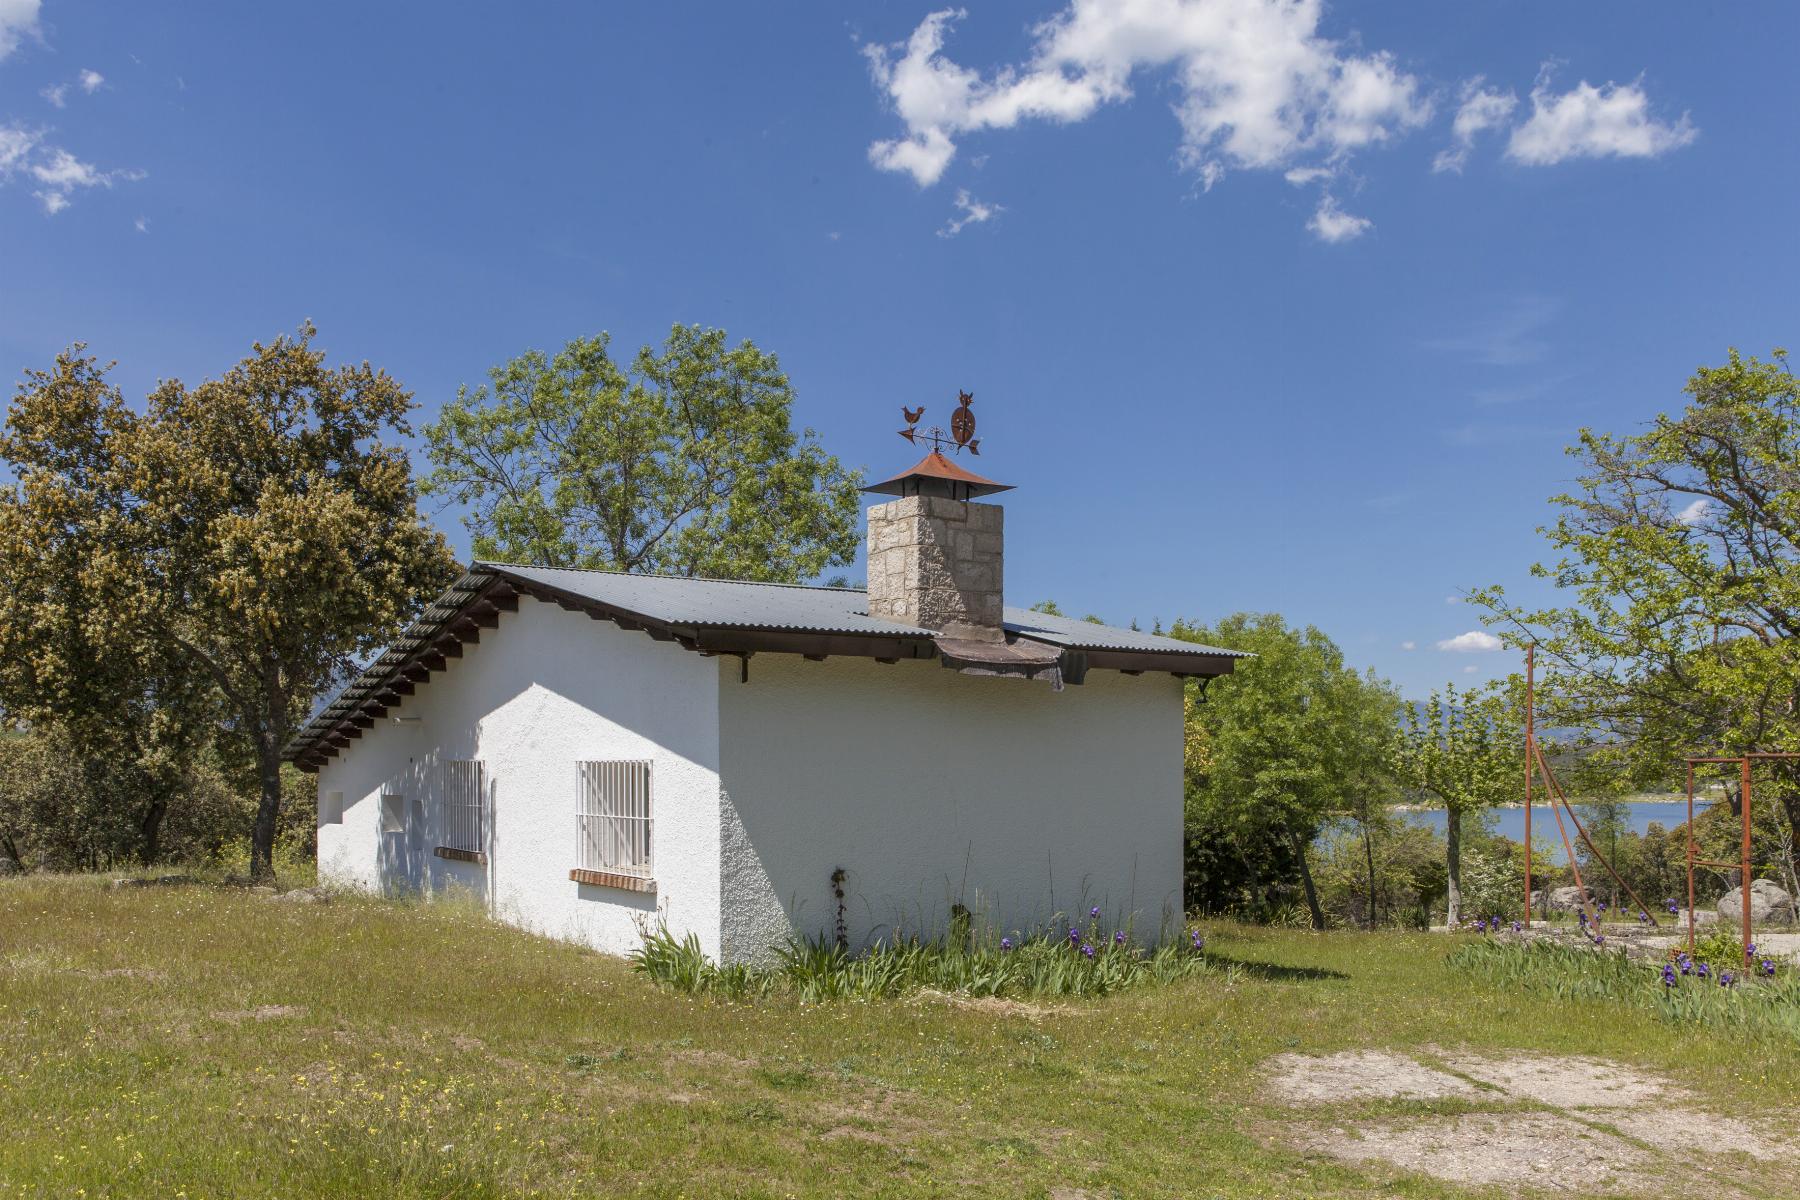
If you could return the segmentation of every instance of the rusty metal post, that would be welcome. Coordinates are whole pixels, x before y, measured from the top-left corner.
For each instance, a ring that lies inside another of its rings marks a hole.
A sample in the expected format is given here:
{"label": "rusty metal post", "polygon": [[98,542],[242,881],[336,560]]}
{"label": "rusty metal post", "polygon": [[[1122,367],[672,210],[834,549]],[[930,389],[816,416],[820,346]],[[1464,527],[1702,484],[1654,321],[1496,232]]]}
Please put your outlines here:
{"label": "rusty metal post", "polygon": [[1740,888],[1742,921],[1741,932],[1744,951],[1740,964],[1740,972],[1749,959],[1749,947],[1751,943],[1751,888],[1752,827],[1751,816],[1751,759],[1747,756],[1741,760],[1741,799],[1742,827]]}
{"label": "rusty metal post", "polygon": [[1695,950],[1695,883],[1694,796],[1694,765],[1691,760],[1686,765],[1687,783],[1686,863],[1687,867],[1687,903],[1688,951],[1690,958]]}
{"label": "rusty metal post", "polygon": [[1532,918],[1532,870],[1533,866],[1532,821],[1533,748],[1535,740],[1534,705],[1534,660],[1535,644],[1527,646],[1525,734],[1526,748],[1524,835],[1525,846],[1524,913],[1525,929],[1530,930]]}

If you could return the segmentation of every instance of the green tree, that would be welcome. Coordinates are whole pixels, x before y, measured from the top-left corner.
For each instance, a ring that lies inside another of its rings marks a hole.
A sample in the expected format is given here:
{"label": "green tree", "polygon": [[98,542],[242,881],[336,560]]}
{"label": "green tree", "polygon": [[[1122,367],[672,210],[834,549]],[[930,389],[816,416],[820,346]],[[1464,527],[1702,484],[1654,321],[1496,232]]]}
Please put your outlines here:
{"label": "green tree", "polygon": [[[1733,352],[1723,366],[1699,368],[1684,387],[1690,401],[1679,414],[1660,414],[1641,432],[1617,437],[1583,428],[1570,454],[1580,465],[1575,489],[1554,499],[1563,511],[1544,532],[1557,558],[1534,567],[1533,575],[1551,580],[1567,599],[1539,609],[1512,603],[1498,586],[1475,595],[1514,644],[1535,642],[1556,683],[1548,718],[1583,733],[1598,760],[1616,763],[1641,785],[1667,785],[1685,754],[1758,750],[1800,751],[1800,389],[1781,349],[1765,362]],[[1773,789],[1758,792],[1779,803],[1785,830],[1778,848],[1791,886],[1794,875],[1794,830],[1800,826],[1800,769],[1779,763],[1766,771]],[[1735,811],[1739,801],[1734,780],[1728,793]]]}
{"label": "green tree", "polygon": [[1522,785],[1523,757],[1519,707],[1510,699],[1511,679],[1484,690],[1460,691],[1452,685],[1432,693],[1424,705],[1411,708],[1404,728],[1399,760],[1403,782],[1436,798],[1446,809],[1447,922],[1454,927],[1461,919],[1463,818],[1510,799]]}
{"label": "green tree", "polygon": [[1292,628],[1276,614],[1235,614],[1211,628],[1177,620],[1170,636],[1255,653],[1208,686],[1202,703],[1192,696],[1187,754],[1189,836],[1212,845],[1229,845],[1250,873],[1252,894],[1259,889],[1258,864],[1269,859],[1265,849],[1273,843],[1297,872],[1314,927],[1324,928],[1325,918],[1307,858],[1308,848],[1330,818],[1378,800],[1387,793],[1388,759],[1399,700],[1385,683],[1346,667],[1339,647],[1314,627]]}
{"label": "green tree", "polygon": [[793,391],[775,356],[745,341],[731,348],[723,331],[676,325],[660,352],[643,346],[628,372],[613,363],[606,334],[571,341],[552,357],[533,350],[491,371],[489,385],[462,390],[424,434],[433,469],[423,482],[426,493],[464,506],[476,556],[543,564],[788,582],[813,578],[828,567],[851,564],[858,548],[859,477],[821,449],[810,429],[797,435],[790,426]]}
{"label": "green tree", "polygon": [[31,670],[0,672],[0,706],[34,723],[106,715],[105,689],[120,685],[135,695],[180,695],[186,712],[209,716],[228,764],[255,778],[258,801],[251,832],[251,873],[269,875],[282,800],[281,751],[306,707],[328,683],[386,640],[458,571],[443,538],[420,521],[407,452],[383,436],[405,437],[411,398],[391,377],[367,365],[327,368],[309,323],[296,336],[261,345],[221,377],[190,388],[175,379],[159,385],[140,414],[127,406],[99,363],[76,347],[21,384],[0,447],[19,481],[0,494],[0,573],[10,584],[0,599],[0,663],[27,661]]}

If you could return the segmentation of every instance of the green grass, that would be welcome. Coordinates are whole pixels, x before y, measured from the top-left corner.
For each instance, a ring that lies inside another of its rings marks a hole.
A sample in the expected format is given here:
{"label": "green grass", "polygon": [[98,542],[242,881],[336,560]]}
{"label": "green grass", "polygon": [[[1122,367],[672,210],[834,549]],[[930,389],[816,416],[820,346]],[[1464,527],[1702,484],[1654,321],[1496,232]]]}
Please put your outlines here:
{"label": "green grass", "polygon": [[679,992],[744,1000],[786,995],[802,1002],[893,1000],[926,990],[977,998],[1098,998],[1131,988],[1169,984],[1208,972],[1199,932],[1190,928],[1152,949],[1131,943],[1128,931],[1105,929],[1096,912],[1086,923],[1060,922],[1049,930],[998,939],[969,936],[883,941],[853,955],[826,937],[791,940],[779,949],[776,962],[763,968],[714,964],[706,958],[694,934],[678,940],[665,929],[652,930],[630,960],[635,970]]}
{"label": "green grass", "polygon": [[[1800,1101],[1800,1046],[1664,1019],[1653,1009],[1621,1000],[1568,998],[1483,978],[1446,961],[1468,937],[1285,931],[1206,925],[1208,970],[1190,978],[1071,1002],[942,997],[807,1004],[787,992],[745,1002],[663,988],[619,961],[497,926],[467,906],[340,899],[324,905],[286,905],[214,887],[109,890],[94,880],[30,878],[0,884],[0,1195],[226,1197],[742,1196],[746,1197],[1051,1196],[1453,1196],[1466,1192],[1383,1166],[1349,1167],[1294,1150],[1281,1133],[1301,1117],[1265,1097],[1258,1070],[1273,1053],[1371,1047],[1433,1052],[1523,1050],[1603,1056],[1674,1073],[1712,1104],[1781,1110]],[[1414,1116],[1457,1107],[1387,1103],[1365,1111]]]}

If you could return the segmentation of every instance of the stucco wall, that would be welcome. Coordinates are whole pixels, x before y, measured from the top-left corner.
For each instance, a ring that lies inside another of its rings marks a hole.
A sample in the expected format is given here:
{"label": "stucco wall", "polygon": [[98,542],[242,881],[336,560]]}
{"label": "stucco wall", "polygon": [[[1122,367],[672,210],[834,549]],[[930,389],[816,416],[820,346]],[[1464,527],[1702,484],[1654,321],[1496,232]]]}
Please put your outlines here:
{"label": "stucco wall", "polygon": [[[319,791],[344,793],[344,822],[319,828],[320,875],[353,885],[387,890],[420,889],[436,895],[455,885],[473,890],[500,917],[533,930],[621,953],[638,944],[638,922],[662,917],[678,935],[693,931],[711,956],[720,953],[718,662],[526,597],[518,609],[490,631],[319,771]],[[653,761],[655,896],[577,884],[567,877],[576,863],[577,762],[586,759],[647,759]],[[492,793],[493,829],[487,866],[441,860],[432,853],[442,839],[440,761],[465,758],[483,760]],[[400,834],[380,833],[380,794],[394,790],[407,797],[408,829]],[[395,722],[395,717],[419,717],[417,724]]]}
{"label": "stucco wall", "polygon": [[952,903],[962,903],[990,926],[1009,931],[1099,904],[1114,921],[1135,912],[1139,936],[1154,939],[1165,919],[1179,919],[1182,875],[1182,703],[1180,682],[1169,676],[1098,671],[1058,694],[1045,683],[961,675],[932,662],[878,663],[842,657],[814,663],[792,655],[762,655],[752,660],[749,683],[740,683],[734,661],[720,673],[724,952],[731,957],[754,957],[793,931],[809,935],[828,930],[836,919],[828,876],[840,865],[848,872],[846,913],[853,943],[890,935],[895,928],[941,930]]}

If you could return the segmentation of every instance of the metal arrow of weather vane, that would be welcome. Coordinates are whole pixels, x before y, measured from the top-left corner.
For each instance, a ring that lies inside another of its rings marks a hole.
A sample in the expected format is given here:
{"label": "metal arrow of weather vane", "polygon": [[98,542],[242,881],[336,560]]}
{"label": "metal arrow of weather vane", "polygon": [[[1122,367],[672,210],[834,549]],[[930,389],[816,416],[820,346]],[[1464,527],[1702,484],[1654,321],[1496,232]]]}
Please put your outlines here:
{"label": "metal arrow of weather vane", "polygon": [[914,409],[903,407],[902,412],[909,428],[899,431],[899,435],[916,444],[921,441],[929,442],[934,452],[940,453],[946,444],[956,453],[966,448],[972,455],[979,456],[979,439],[975,438],[976,421],[971,408],[973,393],[959,391],[958,407],[952,413],[949,432],[938,426],[921,429],[917,428],[917,423],[925,411],[924,405]]}

